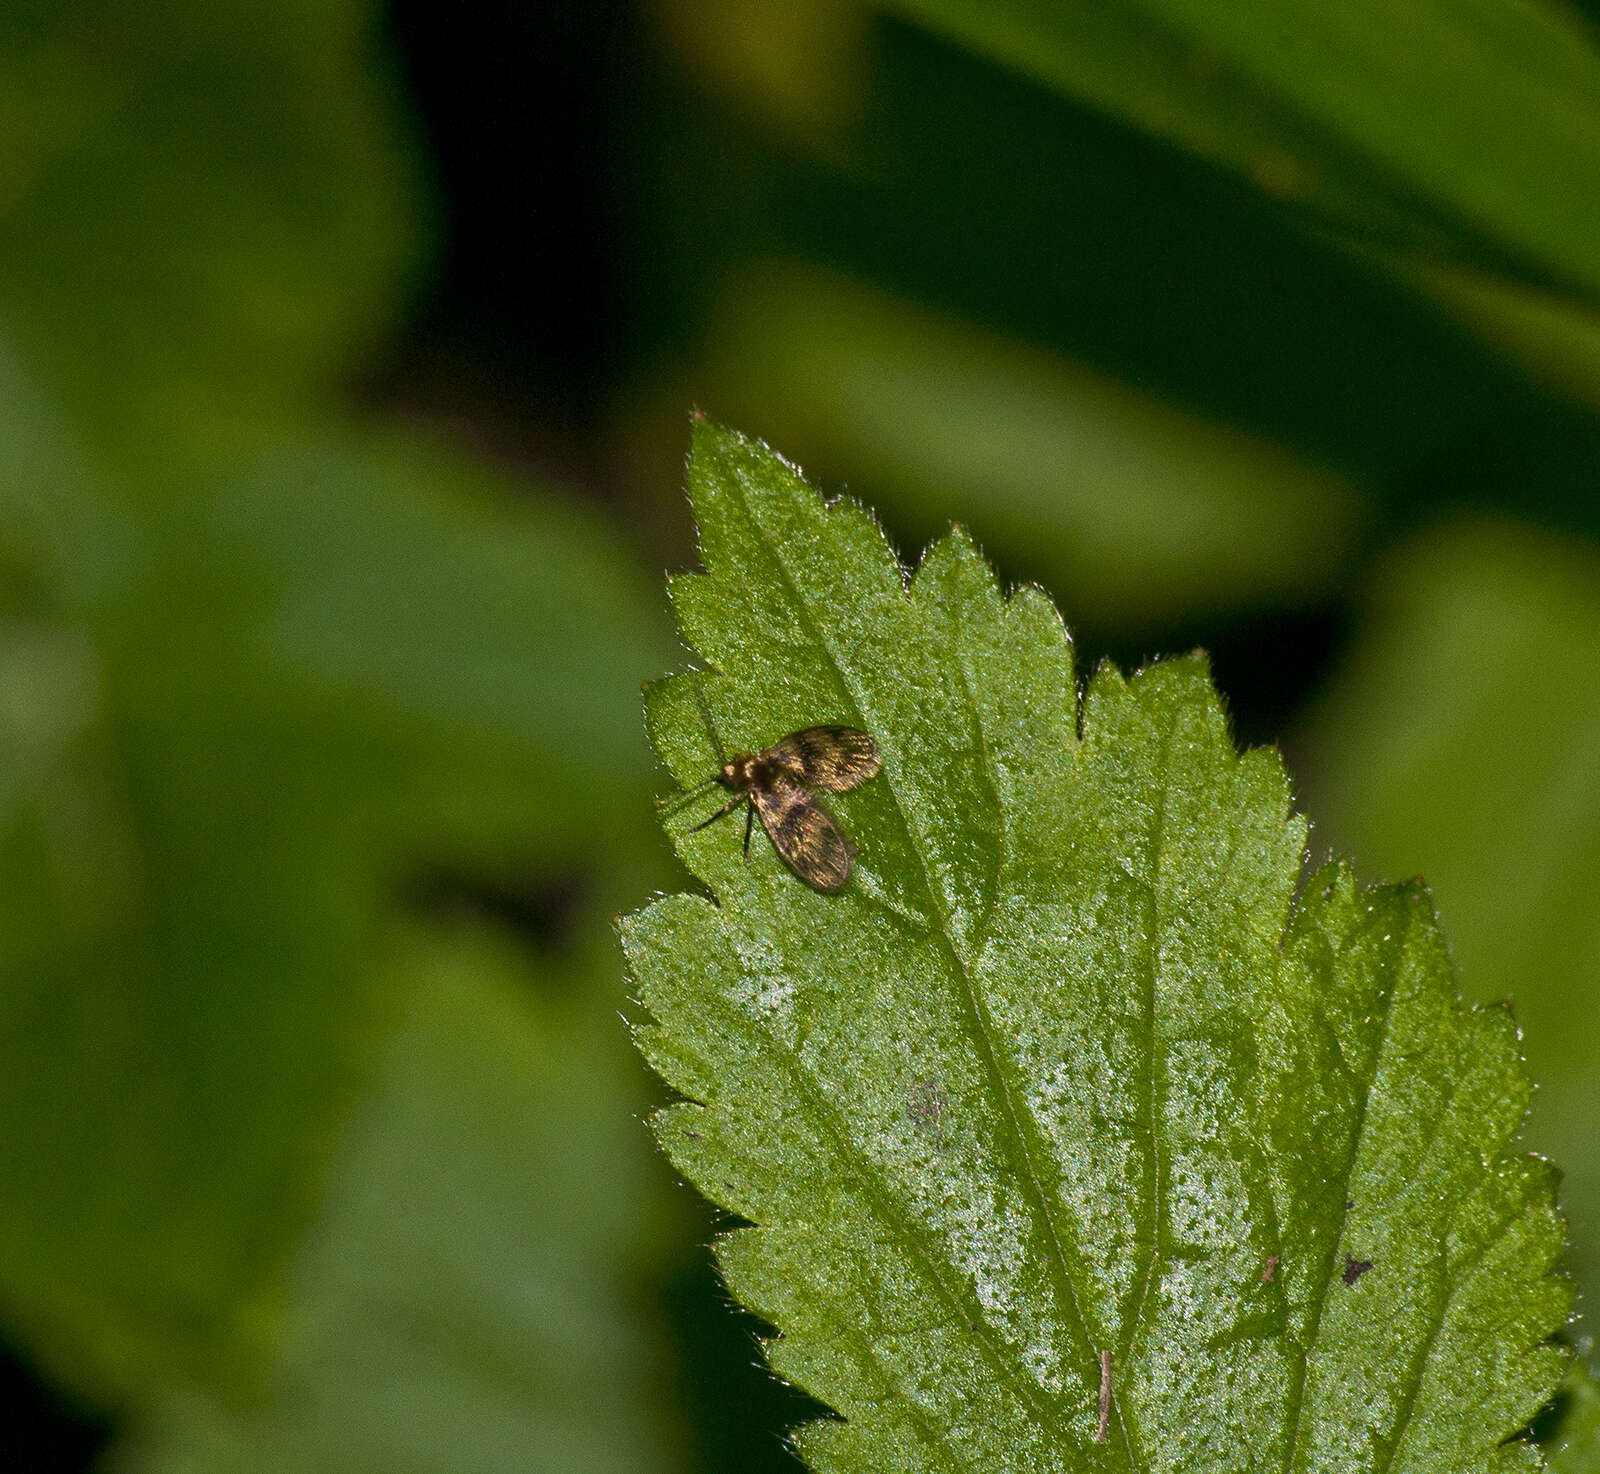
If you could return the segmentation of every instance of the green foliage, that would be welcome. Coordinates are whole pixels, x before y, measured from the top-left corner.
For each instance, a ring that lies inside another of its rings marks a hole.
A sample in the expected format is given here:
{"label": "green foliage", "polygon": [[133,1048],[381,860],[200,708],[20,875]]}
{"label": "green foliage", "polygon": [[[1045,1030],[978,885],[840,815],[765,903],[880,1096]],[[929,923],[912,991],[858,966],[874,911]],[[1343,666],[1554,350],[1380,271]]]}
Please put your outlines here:
{"label": "green foliage", "polygon": [[[1600,552],[1509,522],[1473,520],[1431,530],[1396,548],[1373,573],[1365,628],[1324,698],[1306,718],[1300,742],[1315,810],[1327,825],[1326,839],[1374,868],[1427,874],[1451,923],[1453,948],[1473,997],[1513,999],[1524,1027],[1530,1065],[1540,1085],[1529,1127],[1530,1142],[1563,1164],[1563,1199],[1576,1224],[1600,1222],[1600,1135],[1595,1128],[1595,1040],[1600,1037],[1600,912],[1593,903],[1594,877],[1600,869],[1600,672],[1593,657],[1600,631]],[[1579,1232],[1570,1264],[1583,1286],[1600,1274],[1600,1245]]]}
{"label": "green foliage", "polygon": [[[1567,1314],[1571,1288],[1550,1273],[1562,1242],[1550,1167],[1511,1150],[1530,1093],[1505,1011],[1461,1011],[1427,894],[1417,885],[1362,890],[1336,865],[1298,885],[1305,837],[1275,753],[1236,754],[1203,664],[1192,658],[1092,676],[1080,710],[1070,643],[1049,600],[1031,588],[1006,597],[965,535],[933,547],[908,583],[872,519],[850,502],[825,508],[795,473],[761,447],[702,422],[689,471],[707,573],[673,581],[684,636],[711,669],[655,687],[647,712],[656,747],[681,783],[704,778],[721,750],[752,749],[812,722],[849,722],[879,739],[884,772],[834,805],[861,848],[856,876],[838,897],[810,891],[761,842],[745,865],[731,823],[693,831],[694,806],[668,820],[682,858],[715,896],[672,896],[624,923],[632,975],[656,1022],[638,1031],[648,1059],[687,1098],[656,1121],[670,1157],[712,1200],[752,1221],[717,1248],[730,1288],[777,1327],[772,1365],[844,1415],[801,1432],[799,1446],[816,1469],[1513,1469],[1537,1462],[1524,1445],[1500,1446],[1552,1393],[1564,1358],[1543,1342]],[[1095,1443],[1100,1351],[1113,1353],[1109,1441]]]}
{"label": "green foliage", "polygon": [[[112,1463],[149,1468],[672,1469],[680,1461],[633,1275],[669,1234],[633,1123],[643,1084],[616,1026],[609,913],[664,869],[646,809],[651,763],[630,693],[673,654],[661,600],[624,538],[579,504],[411,433],[340,423],[332,390],[395,315],[397,293],[428,247],[415,189],[421,174],[365,4],[60,6],[25,3],[0,16],[0,1025],[0,1294],[8,1348],[118,1424]],[[520,949],[442,927],[502,891],[526,908]]]}
{"label": "green foliage", "polygon": [[[1367,3],[1330,9],[1312,4],[1207,6],[1192,0],[1158,0],[1146,5],[1051,5],[1025,0],[978,6],[967,0],[902,0],[896,7],[960,35],[976,47],[1232,167],[1288,198],[1304,198],[1332,218],[1366,227],[1394,212],[1410,238],[1436,240],[1440,220],[1453,218],[1458,236],[1479,232],[1596,290],[1600,284],[1585,238],[1600,218],[1595,164],[1600,161],[1600,110],[1593,101],[1600,65],[1577,18],[1538,0],[1497,0],[1469,7],[1443,0],[1412,0],[1400,7]],[[1485,169],[1486,150],[1524,161],[1528,168]]]}
{"label": "green foliage", "polygon": [[396,112],[379,84],[366,0],[308,1],[273,7],[177,0],[132,8],[101,0],[62,6],[25,0],[0,16],[0,312],[48,393],[88,428],[92,447],[172,485],[295,421],[387,314],[397,283],[422,254],[415,224],[417,171]]}
{"label": "green foliage", "polygon": [[[491,41],[462,30],[470,107],[426,45],[430,13],[347,1],[18,4],[0,14],[0,1024],[0,1310],[16,1356],[116,1419],[110,1463],[153,1469],[673,1468],[651,1304],[685,1237],[659,1216],[666,1175],[633,1122],[646,1090],[619,1040],[604,918],[669,873],[645,800],[652,777],[633,684],[678,657],[636,549],[678,537],[681,405],[713,403],[873,494],[908,547],[969,516],[1002,567],[1045,581],[1114,649],[1227,645],[1228,622],[1337,608],[1356,561],[1440,497],[1595,528],[1593,413],[1526,381],[1497,338],[1600,399],[1591,299],[1593,54],[1582,31],[1542,6],[1420,4],[1355,23],[1302,4],[1256,19],[1173,2],[1143,13],[906,0],[888,25],[851,0],[725,0],[640,7],[634,37],[580,13],[532,43],[604,123],[531,217],[483,211],[563,153],[560,129],[501,141],[514,186],[460,147],[497,82]],[[1596,942],[1585,899],[1591,609],[1575,562],[1497,533],[1424,591],[1486,657],[1447,644],[1416,598],[1385,602],[1395,648],[1428,653],[1352,683],[1300,752],[1331,777],[1315,806],[1378,872],[1436,878],[1473,989],[1515,992],[1545,1089],[1534,1137],[1578,1169],[1566,1192],[1578,1227],[1593,1214],[1592,1068],[1583,1056]],[[385,403],[604,478],[589,509],[537,482],[354,418]],[[722,1359],[696,1339],[676,1349],[740,1430],[696,1465],[747,1473],[782,1454],[731,1385],[749,1357],[732,1329]],[[887,866],[879,779],[839,802],[865,857],[845,907],[877,885],[890,915],[927,916],[928,879]],[[754,692],[708,683],[718,717],[752,744],[816,715],[806,683]],[[916,1142],[965,1149],[950,1086],[913,1080]],[[713,753],[683,691],[658,697],[688,773]],[[451,216],[434,222],[419,143],[438,144]],[[1012,843],[999,819],[988,840],[939,859],[945,880]],[[600,275],[547,269],[573,223]],[[702,866],[732,858],[730,822],[694,840]],[[961,778],[935,795],[951,813],[1012,811],[970,802]],[[417,281],[437,232],[452,242],[441,281]],[[785,873],[767,880],[780,903],[821,904]],[[587,326],[548,335],[557,297]]]}
{"label": "green foliage", "polygon": [[[1157,0],[1148,4],[1046,4],[1036,0],[892,0],[885,6],[941,30],[1002,63],[1219,164],[1375,250],[1385,265],[1592,394],[1600,391],[1600,342],[1594,309],[1600,284],[1592,243],[1600,218],[1600,59],[1590,34],[1565,8],[1535,0],[1410,0],[1405,4],[1205,4],[1198,0]],[[1557,353],[1538,341],[1554,334],[1567,340]]]}
{"label": "green foliage", "polygon": [[[0,1281],[13,1316],[59,1374],[98,1397],[122,1399],[174,1381],[240,1382],[269,1357],[278,1332],[280,1275],[316,1205],[322,1170],[389,1011],[375,957],[397,897],[420,864],[519,865],[574,881],[597,844],[634,859],[611,864],[613,885],[650,875],[640,831],[649,759],[628,708],[629,675],[671,654],[656,606],[619,543],[559,502],[516,508],[503,482],[413,440],[329,438],[282,453],[185,504],[181,516],[136,519],[74,477],[64,452],[52,475],[64,495],[40,514],[44,547],[79,536],[69,577],[42,554],[28,568],[40,592],[0,624],[5,787],[0,788],[0,1013],[8,1046],[0,1095],[10,1148],[0,1160]],[[595,630],[607,643],[590,661],[612,689],[573,678]],[[557,864],[529,845],[563,843]]]}
{"label": "green foliage", "polygon": [[1563,1389],[1568,1408],[1548,1466],[1554,1474],[1593,1474],[1600,1469],[1600,1391],[1592,1371],[1580,1361],[1572,1368]]}
{"label": "green foliage", "polygon": [[676,1441],[638,1415],[657,1391],[630,1293],[665,1227],[650,1205],[649,1160],[630,1148],[634,1078],[618,1056],[628,1047],[612,1013],[591,1008],[578,979],[615,977],[615,947],[601,929],[574,963],[534,966],[485,936],[399,936],[384,977],[401,998],[399,1026],[388,1039],[373,1082],[331,1166],[325,1204],[291,1275],[285,1339],[266,1385],[242,1410],[222,1399],[167,1396],[118,1468],[125,1474],[393,1474],[397,1471],[561,1471],[565,1474],[635,1474],[678,1467]]}

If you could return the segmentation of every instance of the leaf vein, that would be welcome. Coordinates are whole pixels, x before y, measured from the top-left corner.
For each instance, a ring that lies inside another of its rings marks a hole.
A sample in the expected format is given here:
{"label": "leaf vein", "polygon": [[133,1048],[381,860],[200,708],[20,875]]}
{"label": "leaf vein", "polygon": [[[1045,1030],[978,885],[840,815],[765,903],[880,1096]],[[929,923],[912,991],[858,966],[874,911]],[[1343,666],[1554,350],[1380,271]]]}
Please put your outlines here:
{"label": "leaf vein", "polygon": [[[1095,1363],[1091,1385],[1098,1390],[1098,1363],[1074,1284],[1066,1267],[1068,1256],[1022,1124],[1021,1109],[1005,1077],[985,1007],[964,960],[953,939],[943,898],[934,882],[931,864],[895,780],[899,765],[891,761],[884,764],[882,777],[893,801],[911,853],[916,858],[931,912],[940,919],[940,926],[934,934],[952,966],[966,1018],[967,1031],[977,1047],[979,1060],[1024,1170],[1024,1184],[1051,1248],[1051,1275],[1071,1317],[1069,1331],[1086,1366]],[[759,531],[769,557],[812,639],[826,654],[861,719],[892,755],[895,747],[847,671],[844,663],[818,624],[782,554],[781,549],[746,498],[750,524]],[[915,609],[915,601],[909,593],[905,596]],[[836,515],[830,507],[824,516]]]}
{"label": "leaf vein", "polygon": [[880,1187],[880,1169],[860,1149],[847,1123],[841,1119],[824,1088],[818,1087],[788,1049],[779,1045],[772,1053],[796,1097],[804,1102],[831,1141],[836,1160],[849,1164],[853,1176],[884,1226],[906,1247],[930,1285],[939,1294],[951,1316],[973,1331],[999,1377],[1015,1386],[1021,1399],[1041,1421],[1057,1418],[1060,1409],[1051,1405],[1036,1382],[1020,1373],[1015,1363],[1005,1356],[980,1308],[942,1274],[943,1261],[922,1246],[922,1226]]}
{"label": "leaf vein", "polygon": [[[1429,1333],[1409,1367],[1408,1388],[1402,1399],[1400,1411],[1395,1423],[1391,1442],[1381,1467],[1373,1474],[1389,1474],[1413,1419],[1427,1365],[1443,1331],[1449,1310],[1459,1290],[1464,1289],[1488,1252],[1492,1239],[1486,1237],[1458,1267],[1454,1275],[1446,1273],[1440,1275],[1440,1282],[1446,1287],[1442,1295],[1435,1296],[1436,1307]],[[1447,1261],[1447,1252],[1441,1244],[1439,1259]],[[1454,1279],[1455,1289],[1448,1288]]]}
{"label": "leaf vein", "polygon": [[[1146,842],[1149,877],[1144,886],[1148,904],[1145,931],[1146,942],[1142,960],[1144,995],[1142,1017],[1147,1039],[1143,1087],[1150,1140],[1145,1188],[1151,1207],[1151,1251],[1127,1331],[1126,1356],[1130,1361],[1147,1309],[1160,1260],[1162,1201],[1163,1193],[1158,1112],[1156,991],[1158,974],[1159,898],[1159,869],[1166,824],[1167,782],[1164,775],[1152,811]],[[1158,771],[1166,775],[1177,730],[1176,721],[1169,723],[1163,737]]]}
{"label": "leaf vein", "polygon": [[1303,1338],[1296,1348],[1294,1379],[1288,1402],[1289,1430],[1283,1469],[1288,1474],[1293,1468],[1303,1425],[1303,1412],[1311,1351],[1316,1341],[1334,1279],[1339,1248],[1343,1243],[1348,1216],[1349,1188],[1362,1143],[1370,1104],[1377,1086],[1383,1054],[1388,1045],[1398,984],[1379,994],[1382,1008],[1378,1034],[1360,1076],[1367,1082],[1360,1095],[1343,1172],[1337,1180],[1338,1232],[1329,1236],[1328,1247],[1322,1261],[1322,1272]]}

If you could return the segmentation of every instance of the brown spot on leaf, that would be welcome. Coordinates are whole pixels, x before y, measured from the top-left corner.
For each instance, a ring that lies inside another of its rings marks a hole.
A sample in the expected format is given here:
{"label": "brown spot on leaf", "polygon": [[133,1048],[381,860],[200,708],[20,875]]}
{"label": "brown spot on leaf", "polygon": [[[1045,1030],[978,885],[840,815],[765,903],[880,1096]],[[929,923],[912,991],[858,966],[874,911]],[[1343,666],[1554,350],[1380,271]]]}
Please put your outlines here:
{"label": "brown spot on leaf", "polygon": [[1345,1285],[1350,1286],[1354,1285],[1358,1279],[1373,1267],[1373,1262],[1368,1260],[1357,1260],[1351,1255],[1347,1253],[1345,1267],[1341,1277]]}

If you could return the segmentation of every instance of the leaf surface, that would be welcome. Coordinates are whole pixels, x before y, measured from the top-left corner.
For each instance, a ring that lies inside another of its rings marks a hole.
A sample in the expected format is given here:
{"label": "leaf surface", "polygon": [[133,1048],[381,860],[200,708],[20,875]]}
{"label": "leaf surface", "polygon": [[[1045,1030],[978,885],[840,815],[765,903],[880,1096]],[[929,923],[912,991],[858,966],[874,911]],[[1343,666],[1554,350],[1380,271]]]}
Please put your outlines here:
{"label": "leaf surface", "polygon": [[[1310,877],[1296,903],[1305,835],[1274,752],[1236,753],[1201,659],[1163,661],[1128,678],[1102,667],[1079,702],[1070,642],[1048,598],[1032,588],[1005,597],[970,540],[958,532],[932,548],[909,581],[867,513],[847,501],[828,506],[766,449],[702,422],[689,471],[706,571],[672,584],[681,629],[710,670],[662,682],[647,701],[652,740],[678,781],[704,780],[724,753],[753,750],[816,722],[860,726],[878,739],[882,775],[829,803],[859,847],[856,875],[836,897],[808,889],[758,836],[745,865],[734,820],[691,828],[715,808],[715,794],[667,810],[680,855],[712,894],[662,899],[623,925],[634,980],[655,1021],[638,1035],[648,1058],[686,1098],[656,1121],[670,1157],[711,1199],[752,1223],[720,1240],[719,1259],[732,1291],[776,1326],[771,1365],[841,1413],[798,1434],[815,1469],[1511,1470],[1535,1459],[1522,1445],[1499,1447],[1552,1392],[1563,1358],[1542,1343],[1568,1312],[1570,1287],[1549,1273],[1562,1242],[1549,1167],[1511,1151],[1529,1093],[1504,1011],[1462,1012],[1427,893],[1415,885],[1361,891],[1337,865]],[[1108,1438],[1097,1442],[1101,1352],[1112,1353]]]}
{"label": "leaf surface", "polygon": [[1369,586],[1365,627],[1299,736],[1306,781],[1329,840],[1374,867],[1427,873],[1453,923],[1451,941],[1471,997],[1512,999],[1526,1032],[1528,1058],[1540,1081],[1527,1138],[1564,1166],[1563,1202],[1572,1229],[1568,1265],[1586,1286],[1600,1269],[1600,1108],[1593,1041],[1600,1036],[1600,912],[1593,903],[1594,876],[1600,865],[1600,675],[1593,656],[1600,630],[1600,548],[1503,519],[1464,519],[1426,528],[1379,561]]}
{"label": "leaf surface", "polygon": [[648,1159],[632,1130],[633,1083],[602,981],[615,956],[596,935],[578,960],[529,968],[529,959],[470,932],[445,940],[404,934],[384,977],[402,999],[399,1026],[384,1046],[373,1083],[331,1165],[329,1189],[291,1274],[285,1331],[263,1389],[245,1404],[167,1389],[111,1466],[121,1474],[438,1474],[520,1474],[545,1468],[571,1474],[663,1474],[684,1466],[661,1386],[660,1351],[631,1290],[663,1234]]}
{"label": "leaf surface", "polygon": [[1307,1],[1218,5],[1192,0],[1049,4],[1036,0],[885,0],[883,8],[946,35],[999,64],[1217,165],[1368,254],[1371,261],[1592,404],[1600,386],[1595,307],[1600,278],[1591,244],[1600,216],[1600,50],[1583,18],[1543,0],[1365,0],[1335,7]]}

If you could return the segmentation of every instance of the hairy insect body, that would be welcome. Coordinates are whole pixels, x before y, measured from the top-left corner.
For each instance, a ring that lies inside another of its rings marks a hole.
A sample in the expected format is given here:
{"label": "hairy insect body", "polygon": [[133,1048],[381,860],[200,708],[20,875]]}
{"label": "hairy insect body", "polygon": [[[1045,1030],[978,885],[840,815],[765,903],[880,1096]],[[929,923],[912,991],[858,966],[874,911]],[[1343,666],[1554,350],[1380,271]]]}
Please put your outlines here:
{"label": "hairy insect body", "polygon": [[770,784],[777,781],[783,770],[780,764],[763,754],[747,754],[738,756],[724,764],[718,776],[718,781],[730,790],[744,794],[757,784]]}
{"label": "hairy insect body", "polygon": [[852,728],[826,726],[799,730],[758,753],[734,755],[710,780],[731,791],[729,801],[694,829],[704,828],[744,802],[748,808],[743,851],[748,862],[751,833],[757,815],[780,856],[802,879],[824,891],[837,891],[849,880],[855,847],[815,796],[818,791],[843,792],[876,774],[881,763],[872,737]]}

